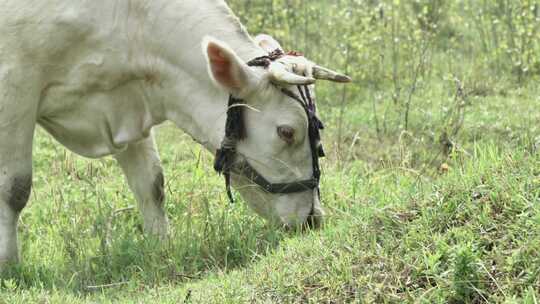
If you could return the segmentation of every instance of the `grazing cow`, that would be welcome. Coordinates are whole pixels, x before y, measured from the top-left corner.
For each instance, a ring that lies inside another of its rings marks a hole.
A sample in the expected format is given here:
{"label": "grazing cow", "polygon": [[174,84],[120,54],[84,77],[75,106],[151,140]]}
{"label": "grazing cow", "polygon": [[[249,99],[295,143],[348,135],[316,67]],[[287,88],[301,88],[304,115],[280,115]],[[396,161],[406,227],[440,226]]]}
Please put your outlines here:
{"label": "grazing cow", "polygon": [[153,127],[167,120],[174,123],[210,151],[217,152],[216,169],[222,172],[255,211],[266,218],[287,225],[298,225],[307,221],[316,222],[323,213],[318,196],[318,130],[321,126],[315,115],[312,89],[315,78],[346,82],[350,78],[317,66],[298,54],[283,54],[278,43],[269,36],[250,37],[222,0],[42,0],[4,0],[0,8],[0,263],[18,259],[16,230],[18,218],[29,197],[32,181],[32,143],[36,122],[58,141],[75,153],[91,158],[113,155],[123,170],[143,216],[145,232],[162,237],[167,234],[167,217],[164,211],[164,178],[152,131]]}

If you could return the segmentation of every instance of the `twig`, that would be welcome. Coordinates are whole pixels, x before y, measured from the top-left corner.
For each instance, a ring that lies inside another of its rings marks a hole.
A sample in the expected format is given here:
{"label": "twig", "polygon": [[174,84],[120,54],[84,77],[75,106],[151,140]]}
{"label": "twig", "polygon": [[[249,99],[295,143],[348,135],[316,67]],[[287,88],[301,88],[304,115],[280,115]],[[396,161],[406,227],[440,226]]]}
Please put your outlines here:
{"label": "twig", "polygon": [[505,298],[507,298],[507,294],[505,292],[501,287],[497,281],[486,267],[483,263],[480,263],[480,264],[485,271],[489,277],[493,282],[497,288],[502,294]]}
{"label": "twig", "polygon": [[405,106],[404,123],[404,127],[406,131],[408,130],[409,120],[410,107],[412,102],[412,98],[415,93],[417,89],[419,75],[423,70],[426,63],[426,59],[425,57],[429,47],[429,42],[426,40],[424,40],[418,64],[414,72],[414,76]]}
{"label": "twig", "polygon": [[374,118],[375,128],[379,142],[382,142],[381,131],[380,125],[378,117],[377,108],[376,103],[380,101],[381,100],[380,96],[377,95],[372,98],[372,110],[374,114]]}
{"label": "twig", "polygon": [[102,285],[88,286],[85,288],[88,290],[96,290],[110,288],[118,287],[124,285],[128,284],[128,282],[124,282],[126,281],[122,282],[107,284]]}
{"label": "twig", "polygon": [[354,147],[359,139],[360,139],[359,137],[360,131],[357,131],[354,136],[351,144],[349,148],[349,154],[347,159],[351,159],[353,156],[353,151]]}
{"label": "twig", "polygon": [[105,241],[107,245],[110,245],[110,237],[109,239],[111,228],[112,230],[112,224],[116,217],[122,213],[125,212],[130,211],[134,209],[134,206],[128,206],[128,207],[115,210],[109,218],[108,218],[106,227],[105,236]]}
{"label": "twig", "polygon": [[[342,96],[340,104],[340,108],[338,120],[338,143],[337,145],[338,151],[341,151],[341,146],[343,138],[343,120],[345,112],[346,101],[347,95],[347,86],[343,86],[342,92]],[[344,66],[345,73],[348,73],[349,68],[350,52],[350,44],[347,44],[346,49],[346,57],[345,68]],[[338,156],[342,156],[339,154],[338,152]]]}

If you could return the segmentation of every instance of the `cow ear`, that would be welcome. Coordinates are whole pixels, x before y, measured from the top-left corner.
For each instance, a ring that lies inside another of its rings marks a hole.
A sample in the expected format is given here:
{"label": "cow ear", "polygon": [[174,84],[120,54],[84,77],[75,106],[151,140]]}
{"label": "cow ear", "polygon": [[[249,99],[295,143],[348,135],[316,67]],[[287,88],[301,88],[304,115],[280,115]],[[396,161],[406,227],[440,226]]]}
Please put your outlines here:
{"label": "cow ear", "polygon": [[234,51],[223,42],[207,36],[203,42],[203,50],[206,57],[210,76],[216,83],[232,93],[238,93],[245,90],[249,87],[251,72],[250,68],[236,55]]}
{"label": "cow ear", "polygon": [[276,50],[277,49],[283,51],[283,49],[279,42],[272,37],[268,35],[264,34],[260,34],[255,37],[255,41],[262,49],[268,53],[270,53]]}

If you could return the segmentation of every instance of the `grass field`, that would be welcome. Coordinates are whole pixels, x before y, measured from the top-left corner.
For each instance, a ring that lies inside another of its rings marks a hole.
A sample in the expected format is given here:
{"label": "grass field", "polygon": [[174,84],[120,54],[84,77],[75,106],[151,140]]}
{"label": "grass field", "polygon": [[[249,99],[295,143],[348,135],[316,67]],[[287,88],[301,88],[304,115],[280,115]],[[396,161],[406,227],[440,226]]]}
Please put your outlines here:
{"label": "grass field", "polygon": [[[221,181],[211,170],[211,156],[170,125],[158,129],[158,136],[167,178],[167,208],[171,218],[172,233],[169,241],[161,244],[143,237],[137,211],[129,208],[135,204],[113,159],[87,161],[63,150],[41,131],[37,136],[35,185],[30,204],[23,214],[20,227],[24,262],[10,270],[2,284],[2,301],[9,303],[51,302],[61,303],[133,301],[142,303],[155,299],[171,304],[183,301],[224,303],[251,302],[347,302],[355,299],[367,302],[399,301],[438,302],[500,301],[536,303],[540,285],[540,155],[519,135],[512,141],[496,134],[502,129],[520,129],[525,120],[514,110],[516,100],[529,100],[528,116],[537,124],[540,120],[540,110],[534,107],[538,95],[531,91],[529,96],[521,91],[503,98],[484,98],[471,108],[461,152],[451,155],[442,171],[423,174],[417,170],[385,162],[371,162],[359,158],[340,161],[335,151],[324,163],[323,199],[330,216],[324,229],[303,234],[287,233],[268,227],[241,203],[230,205],[226,199]],[[489,134],[485,140],[464,141],[476,132]],[[330,128],[327,143],[335,149]],[[500,109],[486,114],[485,107]]]}
{"label": "grass field", "polygon": [[[24,210],[19,227],[23,262],[3,272],[0,287],[0,303],[432,303],[539,303],[540,297],[540,87],[538,74],[497,70],[497,64],[512,64],[490,60],[489,48],[456,47],[462,39],[475,42],[475,29],[462,30],[460,20],[469,16],[452,6],[441,28],[457,32],[446,46],[445,32],[433,38],[427,50],[410,49],[412,56],[402,55],[397,67],[400,86],[392,76],[392,62],[381,62],[379,66],[361,56],[342,68],[355,76],[356,82],[344,91],[329,84],[318,85],[320,113],[328,128],[323,136],[328,156],[323,162],[322,201],[329,215],[323,229],[299,233],[276,230],[254,215],[240,199],[234,205],[228,202],[221,179],[212,170],[212,156],[169,123],[156,130],[166,178],[166,206],[171,222],[171,238],[163,242],[145,238],[133,198],[113,158],[89,161],[67,152],[40,129],[36,136],[34,158],[34,187],[28,207]],[[303,34],[280,28],[280,15],[265,27],[276,35],[298,37]],[[381,50],[379,44],[369,45],[351,36],[351,41],[364,45],[366,52]],[[309,12],[322,12],[327,2],[315,1]],[[326,12],[338,21],[341,7],[330,7]],[[260,31],[260,19],[246,22],[252,31]],[[240,1],[231,1],[236,11],[247,14]],[[339,64],[323,53],[318,59]],[[357,5],[355,1],[339,3],[345,7]],[[289,41],[288,45],[299,49],[303,46]],[[290,5],[305,5],[299,0]]]}

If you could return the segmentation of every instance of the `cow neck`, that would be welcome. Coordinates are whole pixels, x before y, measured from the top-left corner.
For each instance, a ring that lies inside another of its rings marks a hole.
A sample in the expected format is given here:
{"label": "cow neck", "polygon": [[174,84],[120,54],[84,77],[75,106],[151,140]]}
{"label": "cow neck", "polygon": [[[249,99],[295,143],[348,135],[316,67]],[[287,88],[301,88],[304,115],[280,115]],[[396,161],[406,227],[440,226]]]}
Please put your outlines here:
{"label": "cow neck", "polygon": [[210,82],[206,66],[206,60],[202,52],[201,43],[206,36],[212,36],[228,44],[240,58],[246,62],[254,58],[265,55],[265,51],[258,47],[237,18],[224,1],[208,0],[162,0],[160,1],[152,1],[152,12],[142,21],[152,24],[145,38],[145,48],[149,49],[153,54],[157,54],[163,62],[169,63],[186,72],[200,81]]}
{"label": "cow neck", "polygon": [[[246,62],[255,57],[263,56],[265,52],[256,45],[224,2],[203,0],[201,1],[177,1],[161,12],[167,16],[161,16],[161,20],[165,20],[158,32],[152,37],[157,45],[153,49],[154,53],[158,54],[159,62],[166,62],[164,72],[169,75],[170,83],[164,87],[162,99],[165,103],[166,118],[172,121],[195,140],[213,152],[219,147],[224,134],[224,127],[226,118],[228,94],[225,90],[217,88],[209,76],[207,65],[201,46],[203,39],[207,36],[213,36],[228,44],[235,51],[238,56]],[[183,20],[181,26],[174,20]],[[186,16],[185,11],[193,12]]]}

